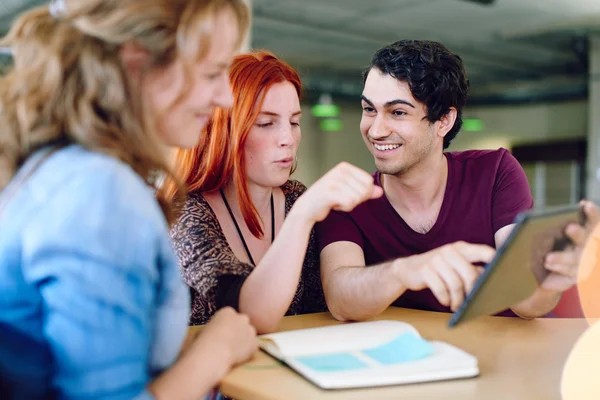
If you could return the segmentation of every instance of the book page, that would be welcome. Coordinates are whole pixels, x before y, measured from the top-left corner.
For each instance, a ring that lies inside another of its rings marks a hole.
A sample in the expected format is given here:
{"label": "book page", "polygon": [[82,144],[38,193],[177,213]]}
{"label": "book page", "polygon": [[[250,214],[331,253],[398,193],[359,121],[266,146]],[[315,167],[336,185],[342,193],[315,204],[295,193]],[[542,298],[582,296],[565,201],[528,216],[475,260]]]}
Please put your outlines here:
{"label": "book page", "polygon": [[434,346],[425,340],[411,332],[406,332],[401,334],[391,341],[385,343],[376,347],[359,351],[338,353],[332,353],[299,357],[294,358],[295,361],[300,363],[317,373],[324,372],[339,372],[369,368],[394,365],[405,363],[410,363],[427,358],[434,354]]}
{"label": "book page", "polygon": [[398,321],[384,321],[349,323],[339,325],[299,330],[260,336],[261,346],[269,346],[269,341],[276,347],[278,352],[284,357],[297,357],[336,353],[352,352],[375,348],[393,340],[401,334],[409,332],[419,337],[418,331],[410,324]]}

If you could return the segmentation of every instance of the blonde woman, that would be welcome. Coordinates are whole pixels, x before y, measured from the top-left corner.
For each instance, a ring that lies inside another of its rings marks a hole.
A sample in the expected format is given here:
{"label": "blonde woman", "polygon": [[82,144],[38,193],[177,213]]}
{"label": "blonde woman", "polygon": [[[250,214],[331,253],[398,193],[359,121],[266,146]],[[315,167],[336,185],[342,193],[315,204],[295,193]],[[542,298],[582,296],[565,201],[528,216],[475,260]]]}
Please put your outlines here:
{"label": "blonde woman", "polygon": [[168,174],[167,159],[172,147],[194,147],[213,107],[230,107],[231,99],[227,69],[248,28],[248,11],[241,0],[64,0],[24,13],[0,44],[12,47],[15,68],[0,80],[0,330],[33,345],[11,361],[10,341],[1,342],[0,375],[8,397],[110,398],[115,399],[147,398],[196,399],[211,390],[231,366],[246,359],[256,348],[255,332],[247,318],[227,309],[217,314],[198,338],[180,355],[189,313],[189,295],[180,278],[168,236],[169,204],[154,197],[155,177]]}

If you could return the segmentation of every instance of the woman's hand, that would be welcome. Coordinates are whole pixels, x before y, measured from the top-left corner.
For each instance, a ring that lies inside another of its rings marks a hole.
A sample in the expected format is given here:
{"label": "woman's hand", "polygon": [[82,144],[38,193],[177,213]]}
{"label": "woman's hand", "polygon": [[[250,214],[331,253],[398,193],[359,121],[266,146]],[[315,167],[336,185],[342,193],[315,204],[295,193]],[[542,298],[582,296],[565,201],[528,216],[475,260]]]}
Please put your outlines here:
{"label": "woman's hand", "polygon": [[351,211],[359,204],[368,200],[378,198],[384,194],[382,188],[374,184],[373,177],[365,171],[346,162],[342,162],[328,172],[308,189],[296,202],[291,211],[300,213],[311,222],[315,223],[324,220],[332,209],[347,212]]}

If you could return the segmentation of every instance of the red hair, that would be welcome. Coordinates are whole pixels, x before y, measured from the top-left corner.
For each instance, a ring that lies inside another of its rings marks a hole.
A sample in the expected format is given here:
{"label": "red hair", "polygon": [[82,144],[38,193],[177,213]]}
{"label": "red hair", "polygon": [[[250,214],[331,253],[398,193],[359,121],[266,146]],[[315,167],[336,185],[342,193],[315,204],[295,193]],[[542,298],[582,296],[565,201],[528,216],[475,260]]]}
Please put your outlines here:
{"label": "red hair", "polygon": [[[237,194],[243,217],[249,229],[254,236],[263,238],[260,217],[248,191],[244,146],[246,139],[260,112],[266,92],[275,84],[286,82],[292,82],[300,98],[302,86],[298,73],[289,65],[267,51],[262,50],[237,56],[232,63],[229,76],[233,97],[233,106],[229,109],[218,109],[213,112],[202,134],[198,145],[192,149],[178,149],[176,156],[175,174],[188,186],[189,192],[209,192],[219,190],[232,181],[237,189]],[[176,187],[173,181],[167,181],[163,189],[166,198],[171,199],[176,196]]]}

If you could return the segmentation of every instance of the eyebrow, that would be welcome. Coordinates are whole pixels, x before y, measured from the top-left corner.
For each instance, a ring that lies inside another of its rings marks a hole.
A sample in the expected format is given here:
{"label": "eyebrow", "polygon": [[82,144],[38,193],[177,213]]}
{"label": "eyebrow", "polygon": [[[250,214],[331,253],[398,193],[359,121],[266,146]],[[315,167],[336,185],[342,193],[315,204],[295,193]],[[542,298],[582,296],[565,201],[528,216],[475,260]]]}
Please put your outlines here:
{"label": "eyebrow", "polygon": [[[278,117],[281,115],[279,114],[274,112],[268,111],[262,111],[258,114],[263,114],[265,115]],[[302,114],[302,111],[297,111],[292,114],[292,117],[297,116]]]}
{"label": "eyebrow", "polygon": [[[412,107],[412,108],[416,108],[413,104],[405,100],[399,99],[394,99],[396,100],[389,101],[384,104],[384,108],[389,108],[395,105],[400,104],[406,105]],[[372,101],[371,101],[363,95],[360,96],[361,100],[365,102],[372,107],[375,108],[375,107]]]}

